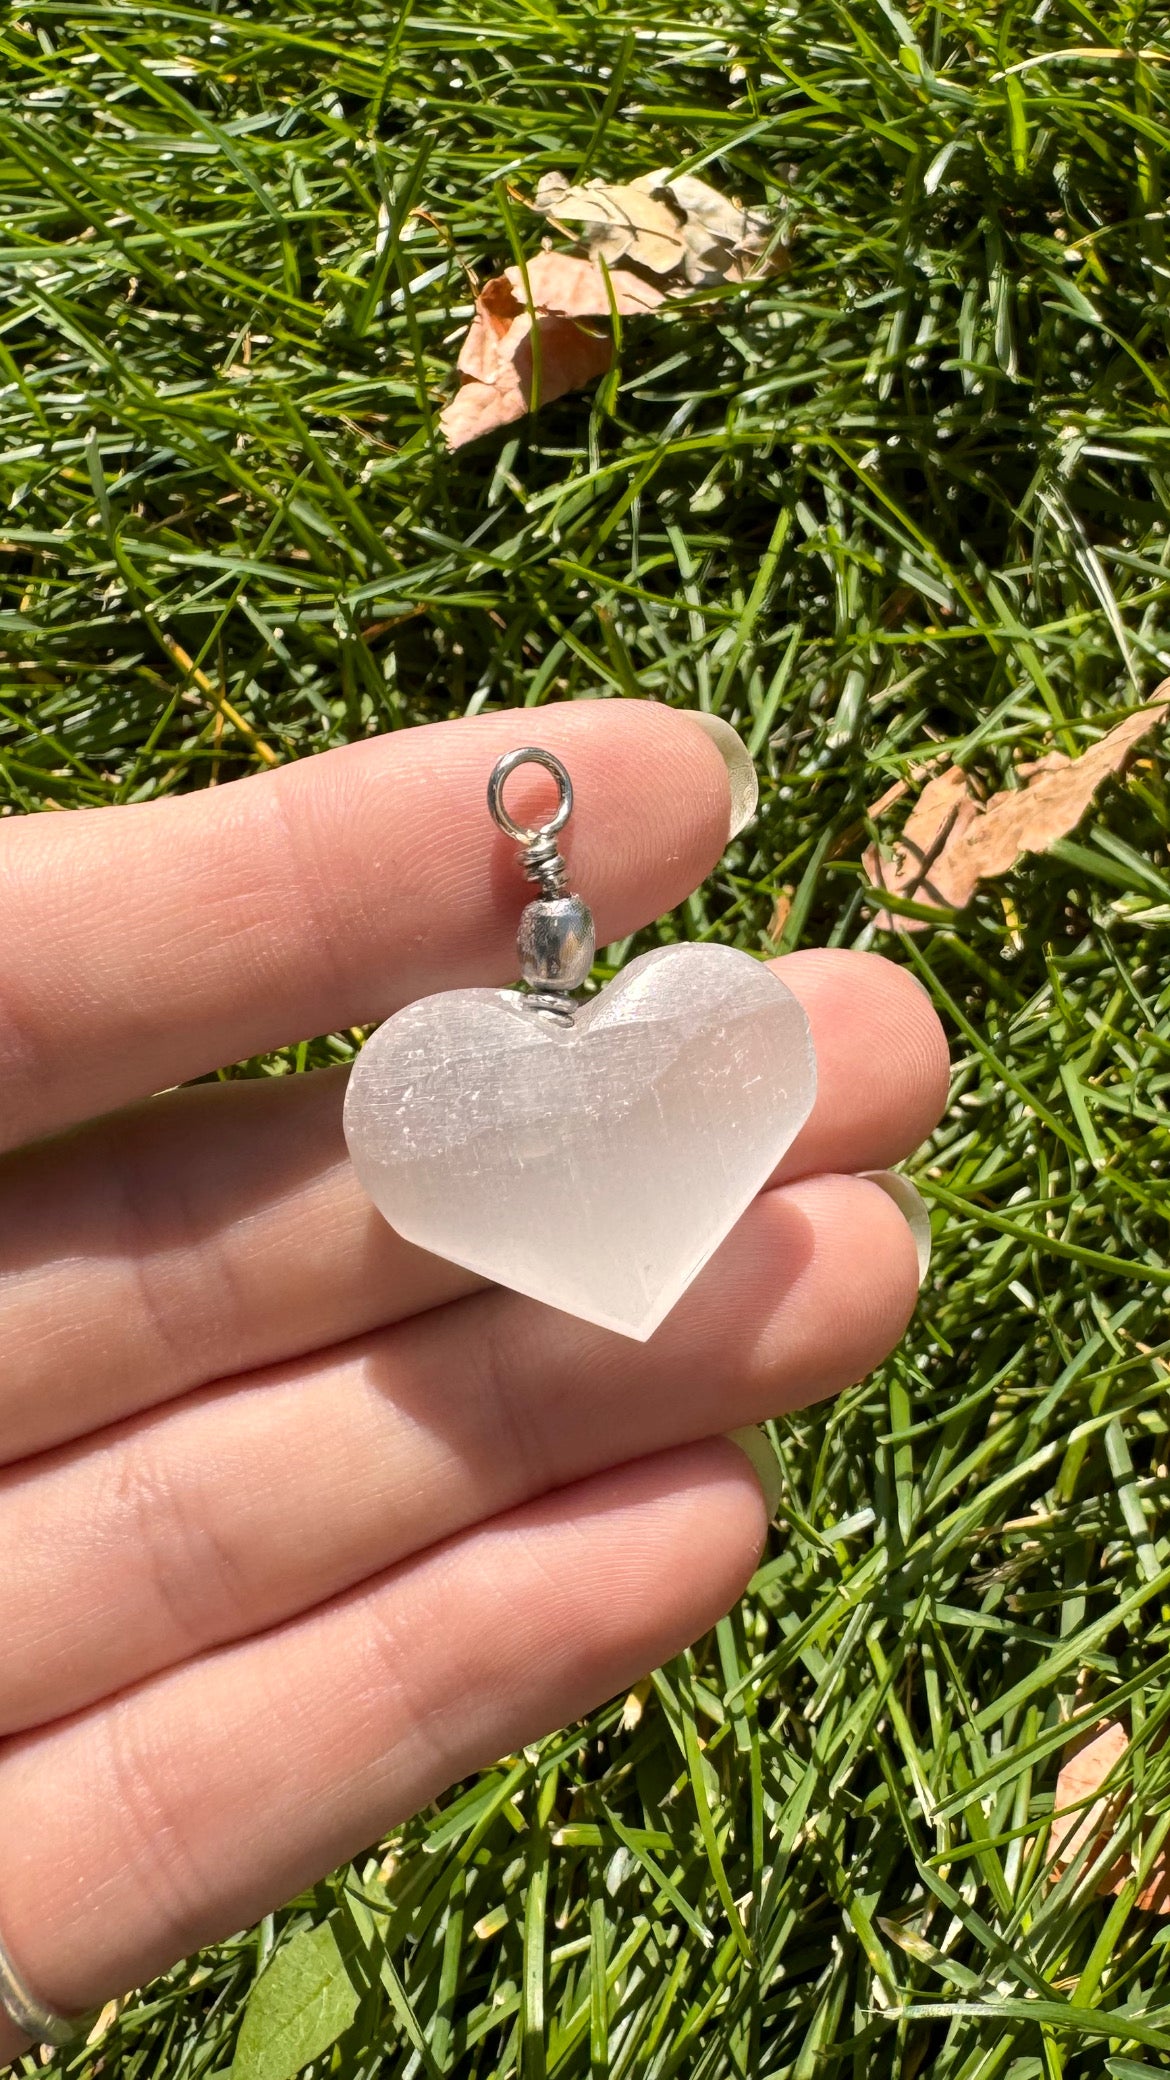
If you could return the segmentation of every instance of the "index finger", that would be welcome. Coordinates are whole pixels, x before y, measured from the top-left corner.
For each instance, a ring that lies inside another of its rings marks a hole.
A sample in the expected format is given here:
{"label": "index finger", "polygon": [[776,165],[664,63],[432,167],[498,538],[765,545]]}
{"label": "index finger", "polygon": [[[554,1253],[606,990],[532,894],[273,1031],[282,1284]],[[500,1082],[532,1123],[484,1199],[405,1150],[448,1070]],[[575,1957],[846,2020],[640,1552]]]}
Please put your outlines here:
{"label": "index finger", "polygon": [[[516,973],[514,943],[519,911],[530,894],[513,845],[490,822],[486,781],[498,756],[534,738],[567,762],[577,806],[561,842],[573,882],[594,909],[600,944],[627,934],[681,901],[709,872],[727,841],[730,813],[728,765],[694,717],[650,702],[580,702],[436,724],[346,747],[220,789],[150,804],[8,820],[0,831],[0,1146],[11,1146],[221,1066],[309,1036],[381,1018],[412,997],[459,984],[504,983]],[[513,814],[543,818],[553,798],[549,777],[525,771],[508,786]]]}

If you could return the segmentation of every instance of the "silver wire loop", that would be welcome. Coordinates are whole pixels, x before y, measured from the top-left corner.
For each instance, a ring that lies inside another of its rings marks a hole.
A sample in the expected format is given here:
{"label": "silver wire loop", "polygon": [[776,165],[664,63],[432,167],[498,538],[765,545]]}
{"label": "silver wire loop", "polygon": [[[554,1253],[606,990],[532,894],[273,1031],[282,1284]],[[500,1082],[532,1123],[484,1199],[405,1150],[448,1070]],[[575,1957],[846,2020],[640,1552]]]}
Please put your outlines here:
{"label": "silver wire loop", "polygon": [[72,2042],[79,2033],[85,2029],[90,2018],[67,2018],[46,2007],[24,1984],[11,1959],[0,1943],[0,2005],[17,2029],[37,2043],[63,2047]]}
{"label": "silver wire loop", "polygon": [[[576,1015],[571,993],[586,980],[595,952],[594,922],[586,904],[568,891],[566,866],[555,839],[573,811],[573,788],[567,769],[555,755],[540,747],[523,745],[502,756],[492,769],[487,792],[488,810],[499,828],[521,846],[521,863],[526,877],[540,886],[541,896],[526,906],[517,937],[518,962],[528,993],[521,999],[532,1011],[571,1026]],[[531,828],[520,827],[503,806],[503,789],[512,772],[526,763],[537,764],[552,775],[559,791],[556,810],[548,820]]]}
{"label": "silver wire loop", "polygon": [[[540,747],[529,746],[517,748],[501,757],[492,770],[487,789],[488,808],[497,826],[516,842],[529,846],[539,839],[553,839],[566,824],[573,810],[573,788],[567,769],[554,754]],[[537,764],[552,775],[558,787],[558,805],[552,817],[543,823],[530,828],[522,828],[510,817],[503,804],[503,787],[515,769],[526,763]]]}

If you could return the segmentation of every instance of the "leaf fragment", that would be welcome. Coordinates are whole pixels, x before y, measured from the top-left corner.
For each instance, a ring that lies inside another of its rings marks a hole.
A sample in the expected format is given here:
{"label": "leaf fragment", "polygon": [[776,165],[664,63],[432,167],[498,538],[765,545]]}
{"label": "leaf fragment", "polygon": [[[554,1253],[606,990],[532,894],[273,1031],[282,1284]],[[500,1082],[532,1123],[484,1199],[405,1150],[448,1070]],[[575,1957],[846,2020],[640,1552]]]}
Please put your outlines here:
{"label": "leaf fragment", "polygon": [[[1119,1722],[1108,1721],[1065,1759],[1058,1774],[1050,1839],[1054,1878],[1060,1878],[1087,1848],[1089,1862],[1104,1850],[1125,1814],[1125,1793],[1119,1789],[1097,1795],[1129,1750],[1129,1738]],[[1140,1908],[1162,1914],[1170,1913],[1170,1865],[1164,1853],[1157,1855],[1135,1902]],[[1134,1873],[1136,1857],[1123,1853],[1101,1877],[1097,1890],[1104,1894],[1118,1894]]]}
{"label": "leaf fragment", "polygon": [[326,1922],[297,1932],[278,1949],[254,1985],[249,1998],[230,2071],[230,2080],[289,2080],[330,2047],[350,2025],[358,2008],[358,1996],[350,1979],[332,1927]]}
{"label": "leaf fragment", "polygon": [[687,287],[711,286],[723,281],[740,281],[783,263],[779,256],[764,265],[775,226],[768,212],[746,210],[694,175],[671,177],[668,169],[659,169],[627,183],[610,183],[597,179],[575,187],[557,172],[544,175],[535,192],[534,207],[560,228],[571,230],[584,241],[592,257],[602,257],[610,267],[626,262],[658,276],[678,275]]}
{"label": "leaf fragment", "polygon": [[[1055,751],[1019,769],[1020,786],[996,792],[986,803],[980,800],[963,768],[952,767],[928,781],[890,852],[872,843],[863,856],[863,867],[873,888],[952,912],[967,907],[982,881],[1009,872],[1024,854],[1045,852],[1076,828],[1103,782],[1123,771],[1134,750],[1170,707],[1170,681],[1165,681],[1147,706],[1130,714],[1079,757]],[[882,928],[911,933],[928,929],[929,920],[880,910],[876,921]]]}
{"label": "leaf fragment", "polygon": [[512,266],[485,284],[477,296],[475,315],[456,361],[462,385],[440,415],[440,426],[452,450],[529,412],[535,387],[532,333],[536,327],[539,349],[539,399],[545,403],[587,384],[611,366],[612,342],[608,327],[599,331],[577,321],[609,318],[614,307],[624,316],[652,310],[663,300],[660,290],[636,277],[614,273],[608,280],[595,262],[560,253],[543,251],[527,263],[527,293],[521,269]]}
{"label": "leaf fragment", "polygon": [[540,180],[533,206],[562,229],[579,227],[592,255],[603,257],[610,266],[628,258],[663,276],[683,267],[686,259],[685,215],[664,192],[655,195],[643,182],[609,184],[596,180],[575,188],[560,175],[552,172]]}

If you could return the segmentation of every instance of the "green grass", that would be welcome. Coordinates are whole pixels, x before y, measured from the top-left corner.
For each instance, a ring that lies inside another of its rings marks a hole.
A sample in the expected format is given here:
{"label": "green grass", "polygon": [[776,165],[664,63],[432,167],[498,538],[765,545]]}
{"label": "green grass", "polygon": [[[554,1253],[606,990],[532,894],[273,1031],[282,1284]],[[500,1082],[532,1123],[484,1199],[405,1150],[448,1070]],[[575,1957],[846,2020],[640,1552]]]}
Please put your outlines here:
{"label": "green grass", "polygon": [[[460,0],[203,5],[30,3],[9,17],[0,60],[0,472],[3,478],[0,759],[14,810],[143,799],[451,713],[552,698],[647,695],[720,710],[746,731],[764,774],[762,816],[711,884],[661,929],[761,946],[782,895],[785,943],[873,944],[860,867],[869,803],[941,749],[995,785],[1049,747],[1082,748],[1169,668],[1167,263],[1162,178],[1170,80],[1167,12],[1144,4],[925,0],[906,17],[886,0],[707,0]],[[1056,851],[985,891],[959,924],[887,949],[920,967],[953,1035],[955,1102],[917,1172],[936,1210],[935,1272],[903,1350],[868,1384],[779,1429],[787,1492],[770,1552],[741,1608],[654,1683],[632,1728],[620,1701],[461,1789],[352,1871],[132,1998],[98,2051],[60,2057],[50,2070],[189,2080],[226,2071],[256,1972],[275,1947],[330,1916],[361,2004],[320,2074],[568,2079],[1051,2080],[1170,2071],[1170,1925],[1095,1894],[1091,1871],[1047,1882],[1045,1825],[1068,1720],[1117,1709],[1133,1722],[1131,1821],[1162,1835],[1170,1812],[1166,1263],[1170,804],[1154,755]],[[545,229],[523,204],[543,170],[627,176],[684,165],[788,216],[797,231],[790,275],[626,325],[619,376],[452,460],[433,430],[469,305],[466,268],[491,273]]]}

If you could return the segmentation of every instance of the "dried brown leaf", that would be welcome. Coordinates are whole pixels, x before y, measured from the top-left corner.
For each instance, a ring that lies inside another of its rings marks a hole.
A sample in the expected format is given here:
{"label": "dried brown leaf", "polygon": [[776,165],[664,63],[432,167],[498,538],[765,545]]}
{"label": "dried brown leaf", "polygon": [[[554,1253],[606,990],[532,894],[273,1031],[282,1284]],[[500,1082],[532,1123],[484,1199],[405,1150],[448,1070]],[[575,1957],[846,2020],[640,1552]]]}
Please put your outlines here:
{"label": "dried brown leaf", "polygon": [[[968,905],[981,882],[1009,871],[1024,854],[1045,852],[1076,828],[1103,782],[1123,770],[1135,748],[1170,708],[1170,683],[1160,685],[1151,703],[1123,720],[1078,758],[1056,751],[1019,769],[1024,785],[996,793],[984,804],[977,798],[963,769],[953,767],[927,784],[889,855],[871,844],[862,861],[872,886],[926,905],[960,910]],[[924,930],[929,922],[882,911],[877,920],[884,928],[905,932]]]}
{"label": "dried brown leaf", "polygon": [[[638,315],[655,309],[664,301],[664,292],[656,286],[624,271],[611,275],[608,284],[600,267],[593,261],[554,251],[541,251],[527,262],[527,278],[533,306],[539,312],[575,317],[609,317],[612,303],[621,315]],[[500,280],[509,284],[518,310],[527,309],[523,276],[519,267],[509,267]]]}
{"label": "dried brown leaf", "polygon": [[612,266],[629,257],[656,275],[665,275],[682,268],[686,258],[685,213],[664,194],[652,194],[642,183],[610,184],[597,180],[576,188],[556,173],[544,176],[535,192],[534,207],[561,228],[577,228],[592,252]]}
{"label": "dried brown leaf", "polygon": [[[1124,1816],[1125,1798],[1121,1791],[1095,1796],[1128,1750],[1129,1742],[1124,1728],[1117,1722],[1106,1722],[1091,1738],[1074,1749],[1063,1762],[1057,1780],[1050,1840],[1054,1878],[1063,1875],[1087,1846],[1091,1862],[1105,1847]],[[1159,1853],[1136,1899],[1138,1907],[1163,1914],[1170,1912],[1170,1865],[1165,1854]],[[1134,1857],[1124,1854],[1105,1872],[1098,1885],[1100,1893],[1118,1894],[1135,1869]]]}
{"label": "dried brown leaf", "polygon": [[695,176],[670,177],[668,169],[660,169],[625,184],[594,180],[576,187],[554,172],[541,178],[533,205],[560,228],[571,230],[586,243],[592,255],[602,257],[611,268],[627,262],[660,277],[678,276],[676,288],[706,286],[763,271],[763,258],[772,233],[772,220],[765,212],[747,211]]}
{"label": "dried brown leaf", "polygon": [[[863,855],[863,867],[872,885],[926,905],[961,909],[974,892],[976,881],[968,883],[956,872],[946,850],[952,838],[960,842],[981,810],[962,768],[951,767],[928,782],[909,816],[890,858],[872,844]],[[925,930],[925,921],[883,911],[877,920],[883,928],[907,931]]]}
{"label": "dried brown leaf", "polygon": [[[764,257],[773,234],[774,224],[767,212],[746,210],[694,176],[668,178],[665,170],[646,176],[647,183],[661,183],[675,204],[684,212],[688,258],[685,267],[688,282],[698,287],[722,280],[744,280],[751,274],[765,271]],[[771,272],[784,263],[780,253],[768,260],[766,271]]]}
{"label": "dried brown leaf", "polygon": [[485,284],[477,297],[475,315],[457,359],[462,386],[440,414],[440,427],[452,449],[528,414],[534,389],[533,316],[539,339],[539,399],[545,403],[585,385],[612,365],[612,342],[609,331],[583,325],[577,319],[608,319],[612,301],[621,314],[637,314],[654,308],[662,299],[659,290],[635,277],[611,277],[609,284],[594,262],[548,251],[534,256],[527,269],[530,306],[521,270],[515,266]]}
{"label": "dried brown leaf", "polygon": [[[761,267],[771,228],[764,213],[746,211],[691,175],[671,182],[663,170],[624,185],[592,181],[575,188],[557,173],[544,176],[537,189],[535,207],[557,224],[576,226],[589,249],[588,259],[547,250],[485,284],[477,297],[475,316],[457,357],[462,386],[440,415],[440,425],[452,449],[523,416],[531,409],[535,359],[539,363],[539,400],[550,401],[589,382],[612,364],[610,337],[576,321],[646,313],[691,285],[743,278]],[[658,278],[663,287],[632,270],[635,266]],[[534,358],[532,334],[535,325],[540,353]]]}

